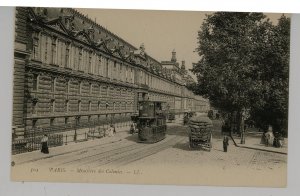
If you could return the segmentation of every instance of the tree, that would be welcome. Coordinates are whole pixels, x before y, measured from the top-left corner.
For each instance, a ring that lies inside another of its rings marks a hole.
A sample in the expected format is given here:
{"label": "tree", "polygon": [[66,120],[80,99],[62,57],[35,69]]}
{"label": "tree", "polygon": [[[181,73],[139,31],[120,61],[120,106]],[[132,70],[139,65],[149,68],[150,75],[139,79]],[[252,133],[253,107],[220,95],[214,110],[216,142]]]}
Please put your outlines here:
{"label": "tree", "polygon": [[[281,37],[280,32],[276,38],[276,29],[265,15],[261,13],[240,13],[218,12],[211,15],[207,15],[207,17],[198,33],[198,39],[199,47],[196,49],[200,57],[200,61],[194,65],[192,71],[197,75],[198,85],[194,93],[202,95],[210,100],[211,104],[225,112],[230,113],[237,112],[239,129],[243,134],[243,112],[246,110],[256,111],[259,113],[257,109],[262,108],[267,104],[271,87],[273,84],[270,79],[273,76],[267,73],[272,71],[278,59],[272,59],[273,63],[269,63],[270,59],[270,54],[274,54],[272,48],[275,41]],[[282,52],[278,51],[275,56],[281,56]],[[278,90],[278,86],[273,88]],[[278,66],[276,69],[281,70]],[[286,32],[281,29],[280,31]]]}
{"label": "tree", "polygon": [[267,124],[272,125],[275,131],[281,132],[285,135],[287,135],[288,121],[288,93],[289,71],[289,62],[290,52],[289,48],[290,44],[290,19],[283,15],[278,19],[278,24],[272,27],[271,35],[269,39],[269,44],[265,48],[265,52],[262,59],[257,60],[256,64],[260,64],[260,69],[262,70],[261,79],[264,84],[264,96],[265,104],[261,107],[254,107],[252,110],[252,115],[255,120],[259,125],[263,126]]}

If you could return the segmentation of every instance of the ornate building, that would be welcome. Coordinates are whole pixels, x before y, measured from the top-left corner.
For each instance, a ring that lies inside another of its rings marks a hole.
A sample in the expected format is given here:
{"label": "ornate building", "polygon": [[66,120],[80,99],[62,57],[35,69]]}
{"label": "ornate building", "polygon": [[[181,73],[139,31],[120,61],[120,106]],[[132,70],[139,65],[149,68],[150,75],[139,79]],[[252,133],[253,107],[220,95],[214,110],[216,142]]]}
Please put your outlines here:
{"label": "ornate building", "polygon": [[137,101],[144,99],[166,101],[171,110],[181,113],[188,110],[193,111],[206,111],[208,107],[208,101],[194,94],[186,88],[185,72],[178,66],[175,50],[170,61],[159,62],[147,54],[143,43],[138,49],[72,8],[31,8],[17,7],[16,12],[15,41],[14,76],[13,126],[17,127],[16,135],[22,136],[28,130],[38,127],[45,127],[76,123],[80,124],[95,121],[103,121],[118,119],[129,120],[131,115],[137,112]]}

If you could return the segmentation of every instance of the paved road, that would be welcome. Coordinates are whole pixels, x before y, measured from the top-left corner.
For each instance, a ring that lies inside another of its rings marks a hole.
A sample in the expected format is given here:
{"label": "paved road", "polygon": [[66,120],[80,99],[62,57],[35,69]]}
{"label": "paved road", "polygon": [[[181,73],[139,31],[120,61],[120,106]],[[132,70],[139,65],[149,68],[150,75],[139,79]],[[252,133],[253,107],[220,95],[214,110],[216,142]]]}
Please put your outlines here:
{"label": "paved road", "polygon": [[231,141],[228,152],[224,153],[222,149],[222,138],[218,126],[213,132],[213,147],[211,152],[189,149],[187,133],[187,127],[173,124],[168,127],[166,139],[154,144],[149,144],[137,143],[137,135],[132,135],[124,134],[123,138],[117,141],[106,143],[100,143],[90,146],[85,147],[83,142],[83,147],[55,156],[37,159],[33,162],[27,162],[20,165],[33,165],[57,167],[72,167],[99,168],[105,166],[112,166],[116,168],[124,166],[153,165],[169,164],[172,165],[194,165],[205,166],[209,165],[221,168],[231,168],[240,167],[257,170],[262,170],[266,169],[271,170],[286,167],[287,156],[279,154],[249,149],[236,148]]}

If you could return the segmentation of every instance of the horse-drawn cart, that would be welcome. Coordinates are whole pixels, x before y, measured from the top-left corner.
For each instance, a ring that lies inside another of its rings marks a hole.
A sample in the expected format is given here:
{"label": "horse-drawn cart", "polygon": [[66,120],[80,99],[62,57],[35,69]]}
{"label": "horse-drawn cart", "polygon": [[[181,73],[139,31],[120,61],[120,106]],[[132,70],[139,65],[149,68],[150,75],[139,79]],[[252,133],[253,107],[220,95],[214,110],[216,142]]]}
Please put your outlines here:
{"label": "horse-drawn cart", "polygon": [[212,147],[212,122],[208,117],[196,116],[194,117],[192,117],[189,122],[189,145],[191,149],[199,147],[199,148],[204,149],[210,151]]}

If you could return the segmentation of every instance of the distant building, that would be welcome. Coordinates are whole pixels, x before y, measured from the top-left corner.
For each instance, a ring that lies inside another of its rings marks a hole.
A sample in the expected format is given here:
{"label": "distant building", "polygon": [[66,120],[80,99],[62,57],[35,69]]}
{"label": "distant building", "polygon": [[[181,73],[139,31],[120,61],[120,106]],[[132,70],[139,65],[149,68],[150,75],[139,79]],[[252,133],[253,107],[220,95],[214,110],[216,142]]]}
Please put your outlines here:
{"label": "distant building", "polygon": [[17,7],[16,13],[14,69],[13,110],[13,124],[17,136],[24,136],[26,131],[41,127],[53,127],[57,125],[82,124],[97,121],[122,121],[130,120],[130,116],[137,112],[138,101],[144,99],[164,101],[168,103],[171,110],[181,113],[187,110],[196,111],[204,111],[208,109],[208,101],[194,94],[185,87],[187,82],[184,70],[179,67],[176,58],[176,52],[173,51],[171,61],[159,62],[145,52],[144,44],[137,48],[80,13],[72,8],[31,8]]}

